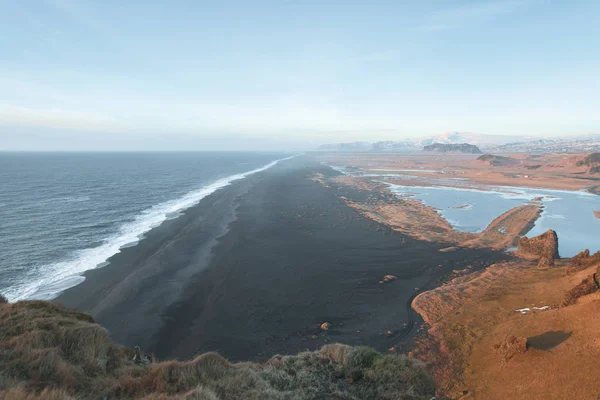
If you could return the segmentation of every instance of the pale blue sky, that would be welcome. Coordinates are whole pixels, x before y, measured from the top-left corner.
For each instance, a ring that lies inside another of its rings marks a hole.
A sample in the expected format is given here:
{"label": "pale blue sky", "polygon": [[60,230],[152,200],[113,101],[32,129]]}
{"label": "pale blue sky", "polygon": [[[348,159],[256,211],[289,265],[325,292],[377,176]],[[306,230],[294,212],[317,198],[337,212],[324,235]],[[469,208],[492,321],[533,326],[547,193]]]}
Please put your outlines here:
{"label": "pale blue sky", "polygon": [[600,0],[532,0],[462,1],[453,0],[377,1],[278,0],[266,1],[166,1],[0,0],[0,149],[132,149],[275,148],[286,145],[304,147],[325,142],[359,140],[390,140],[434,134],[452,130],[488,134],[547,136],[600,133]]}

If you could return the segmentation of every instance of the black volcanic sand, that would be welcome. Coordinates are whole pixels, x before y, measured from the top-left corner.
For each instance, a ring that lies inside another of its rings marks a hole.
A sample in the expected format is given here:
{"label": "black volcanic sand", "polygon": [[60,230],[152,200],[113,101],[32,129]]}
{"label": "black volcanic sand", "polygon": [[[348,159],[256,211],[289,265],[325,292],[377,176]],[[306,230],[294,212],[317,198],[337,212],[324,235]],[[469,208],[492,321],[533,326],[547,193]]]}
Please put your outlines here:
{"label": "black volcanic sand", "polygon": [[[137,246],[125,249],[111,258],[109,266],[86,272],[86,281],[62,294],[56,301],[89,312],[110,332],[114,340],[127,346],[137,345],[161,358],[189,359],[201,352],[216,351],[233,360],[261,360],[276,353],[289,354],[308,349],[315,349],[328,342],[369,345],[382,351],[410,336],[415,316],[409,305],[417,291],[435,286],[450,271],[472,265],[478,269],[507,255],[486,250],[461,250],[445,253],[437,251],[447,245],[414,240],[362,216],[344,203],[340,196],[363,200],[374,195],[345,187],[324,187],[309,179],[316,171],[330,177],[339,173],[306,157],[298,157],[239,181],[208,196],[177,219],[166,222],[151,231]],[[387,274],[398,276],[398,280],[383,284],[378,283]],[[332,326],[326,333],[318,328],[324,321]]]}

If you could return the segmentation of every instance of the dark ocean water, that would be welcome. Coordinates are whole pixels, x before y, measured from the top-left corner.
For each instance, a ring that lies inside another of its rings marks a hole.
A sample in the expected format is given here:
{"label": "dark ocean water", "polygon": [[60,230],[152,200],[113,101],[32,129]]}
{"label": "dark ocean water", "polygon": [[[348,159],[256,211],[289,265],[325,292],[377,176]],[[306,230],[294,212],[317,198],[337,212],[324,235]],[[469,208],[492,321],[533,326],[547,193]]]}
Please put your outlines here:
{"label": "dark ocean water", "polygon": [[195,204],[204,197],[235,180],[261,169],[270,167],[275,160],[286,158],[290,154],[264,153],[0,153],[0,292],[10,300],[38,298],[47,299],[55,297],[61,291],[83,280],[82,272],[100,266],[121,248],[133,245],[142,238],[143,234],[167,219],[176,217],[179,212]]}

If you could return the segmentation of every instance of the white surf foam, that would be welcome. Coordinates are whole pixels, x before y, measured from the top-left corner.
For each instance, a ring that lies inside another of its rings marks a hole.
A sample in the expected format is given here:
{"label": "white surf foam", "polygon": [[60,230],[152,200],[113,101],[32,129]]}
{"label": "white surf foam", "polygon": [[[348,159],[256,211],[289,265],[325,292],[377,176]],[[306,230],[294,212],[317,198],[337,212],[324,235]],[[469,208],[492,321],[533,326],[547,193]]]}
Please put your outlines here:
{"label": "white surf foam", "polygon": [[345,167],[331,164],[324,162],[321,163],[326,166],[327,166],[340,173],[344,175],[350,175],[350,174]]}
{"label": "white surf foam", "polygon": [[119,252],[121,248],[131,247],[143,237],[145,233],[160,225],[166,220],[181,215],[181,212],[197,204],[204,198],[217,190],[227,186],[233,182],[270,168],[282,161],[288,160],[297,156],[293,156],[276,160],[256,169],[217,180],[211,184],[189,193],[180,198],[165,202],[154,206],[144,211],[132,221],[121,226],[119,232],[105,239],[102,245],[94,248],[90,248],[79,251],[69,260],[48,265],[43,267],[44,276],[31,281],[15,284],[4,293],[10,302],[27,299],[42,299],[47,300],[57,297],[62,291],[81,283],[85,278],[80,275],[86,271],[108,265],[106,260]]}

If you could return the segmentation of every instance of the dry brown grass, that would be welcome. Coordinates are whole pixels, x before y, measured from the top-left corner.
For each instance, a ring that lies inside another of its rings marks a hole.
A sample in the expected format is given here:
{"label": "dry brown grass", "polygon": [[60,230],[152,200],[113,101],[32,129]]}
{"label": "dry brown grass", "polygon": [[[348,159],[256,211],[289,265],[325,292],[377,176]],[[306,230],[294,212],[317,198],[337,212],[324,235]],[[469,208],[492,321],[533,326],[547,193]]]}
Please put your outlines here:
{"label": "dry brown grass", "polygon": [[325,345],[320,349],[320,353],[329,357],[333,361],[342,365],[346,367],[350,367],[352,348],[351,346],[335,343],[337,344],[329,344]]}
{"label": "dry brown grass", "polygon": [[[224,400],[300,399],[330,398],[349,399],[430,399],[435,390],[432,380],[421,363],[401,356],[382,355],[369,348],[335,344],[326,346],[317,352],[307,352],[291,356],[277,356],[264,363],[231,363],[216,353],[204,353],[189,361],[169,361],[152,363],[146,366],[133,364],[133,351],[111,343],[106,330],[94,322],[89,315],[64,308],[57,304],[41,301],[25,301],[0,304],[0,398],[19,400],[97,399],[101,398],[161,400],[175,399]],[[361,378],[351,382],[350,376]]]}
{"label": "dry brown grass", "polygon": [[5,400],[75,400],[75,398],[69,395],[65,390],[59,389],[58,390],[52,389],[45,389],[41,392],[37,394],[27,391],[23,386],[18,386],[10,389],[4,393],[2,398]]}
{"label": "dry brown grass", "polygon": [[201,387],[199,387],[188,392],[174,396],[165,394],[152,394],[144,397],[140,400],[219,400],[216,394],[212,390]]}

